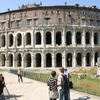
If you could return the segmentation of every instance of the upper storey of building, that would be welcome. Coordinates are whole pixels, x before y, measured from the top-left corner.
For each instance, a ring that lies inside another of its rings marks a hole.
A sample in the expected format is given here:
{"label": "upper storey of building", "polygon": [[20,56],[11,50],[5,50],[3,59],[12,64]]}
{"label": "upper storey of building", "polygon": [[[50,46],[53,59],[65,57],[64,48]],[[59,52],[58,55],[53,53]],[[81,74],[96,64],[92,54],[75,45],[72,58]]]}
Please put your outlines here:
{"label": "upper storey of building", "polygon": [[14,29],[20,29],[24,30],[28,28],[39,26],[67,26],[71,25],[76,26],[74,25],[87,26],[100,26],[100,8],[99,10],[96,6],[88,7],[82,6],[84,7],[80,7],[79,4],[75,4],[74,6],[68,6],[65,2],[65,5],[61,6],[42,6],[42,3],[39,4],[33,4],[23,5],[16,10],[10,11],[10,9],[9,8],[7,12],[0,13],[0,30],[5,29],[9,29],[7,28]]}

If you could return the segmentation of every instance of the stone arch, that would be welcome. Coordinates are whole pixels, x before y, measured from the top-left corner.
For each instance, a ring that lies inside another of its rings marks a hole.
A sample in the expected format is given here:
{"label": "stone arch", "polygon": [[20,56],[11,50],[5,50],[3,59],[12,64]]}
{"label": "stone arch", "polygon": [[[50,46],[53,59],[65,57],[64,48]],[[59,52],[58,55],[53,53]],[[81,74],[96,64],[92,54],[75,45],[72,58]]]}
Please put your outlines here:
{"label": "stone arch", "polygon": [[91,66],[91,53],[87,53],[86,56],[86,66]]}
{"label": "stone arch", "polygon": [[99,40],[100,36],[99,38],[99,33],[94,33],[94,44],[99,44]]}
{"label": "stone arch", "polygon": [[78,52],[76,60],[77,62],[77,66],[81,67],[82,65],[82,55],[83,54],[79,53]]}
{"label": "stone arch", "polygon": [[13,44],[13,35],[11,33],[9,36],[9,46],[11,47]]}
{"label": "stone arch", "polygon": [[23,45],[22,44],[22,36],[19,32],[17,35],[17,46]]}
{"label": "stone arch", "polygon": [[9,54],[8,57],[9,63],[9,67],[13,67],[13,54]]}
{"label": "stone arch", "polygon": [[31,45],[31,34],[30,33],[26,33],[26,45]]}
{"label": "stone arch", "polygon": [[46,56],[46,67],[52,67],[52,55],[49,53],[47,53]]}
{"label": "stone arch", "polygon": [[66,58],[67,62],[67,67],[72,67],[72,54],[70,53],[67,54],[67,60]]}
{"label": "stone arch", "polygon": [[51,44],[52,43],[51,40],[52,42],[51,32],[47,32],[46,35],[46,44]]}
{"label": "stone arch", "polygon": [[61,32],[57,32],[56,35],[56,44],[61,45],[62,41],[62,37]]}
{"label": "stone arch", "polygon": [[91,35],[88,31],[85,35],[85,43],[87,44],[91,44]]}
{"label": "stone arch", "polygon": [[5,43],[6,45],[5,40],[5,35],[2,35],[1,40],[1,46],[4,47],[5,47]]}
{"label": "stone arch", "polygon": [[82,36],[81,32],[77,32],[76,35],[76,44],[81,44],[82,42]]}
{"label": "stone arch", "polygon": [[31,67],[31,54],[29,53],[27,53],[25,57],[26,59],[26,67]]}
{"label": "stone arch", "polygon": [[36,67],[41,67],[41,54],[39,53],[37,53],[35,57],[36,59]]}
{"label": "stone arch", "polygon": [[66,33],[66,45],[68,45],[72,44],[72,33],[70,31]]}
{"label": "stone arch", "polygon": [[38,32],[36,34],[36,44],[41,44],[41,34],[42,33]]}
{"label": "stone arch", "polygon": [[62,54],[61,53],[57,53],[56,56],[56,67],[62,67]]}
{"label": "stone arch", "polygon": [[17,57],[17,67],[21,67],[22,63],[22,58],[21,54],[18,54]]}
{"label": "stone arch", "polygon": [[6,59],[5,54],[1,54],[1,66],[5,66],[5,63]]}

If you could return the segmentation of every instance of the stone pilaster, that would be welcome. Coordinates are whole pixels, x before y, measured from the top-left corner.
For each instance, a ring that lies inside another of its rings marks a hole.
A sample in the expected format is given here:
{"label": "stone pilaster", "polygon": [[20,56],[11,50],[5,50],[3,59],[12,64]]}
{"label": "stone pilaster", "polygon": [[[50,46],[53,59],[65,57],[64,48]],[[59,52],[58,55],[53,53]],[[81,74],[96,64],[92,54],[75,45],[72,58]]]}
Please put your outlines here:
{"label": "stone pilaster", "polygon": [[83,29],[82,38],[82,44],[84,48],[86,45],[85,40],[85,36],[86,32],[85,34],[85,29]]}
{"label": "stone pilaster", "polygon": [[72,66],[75,67],[76,67],[76,51],[74,49],[73,60]]}
{"label": "stone pilaster", "polygon": [[56,66],[56,61],[54,60],[56,60],[54,52],[52,54],[52,68],[55,68]]}
{"label": "stone pilaster", "polygon": [[72,39],[72,44],[74,48],[76,45],[76,37],[75,28],[73,28]]}
{"label": "stone pilaster", "polygon": [[66,45],[66,35],[65,31],[66,33],[65,29],[66,31],[65,26],[63,29],[62,38],[61,38],[63,46],[65,47]]}
{"label": "stone pilaster", "polygon": [[92,39],[92,47],[94,47],[94,30],[92,30],[92,36],[91,41]]}
{"label": "stone pilaster", "polygon": [[54,48],[55,46],[55,32],[53,28],[52,37],[52,44]]}
{"label": "stone pilaster", "polygon": [[44,29],[42,29],[41,34],[41,35],[42,47],[46,46],[45,45],[45,36]]}
{"label": "stone pilaster", "polygon": [[83,58],[82,63],[82,67],[86,67],[86,54],[87,53],[83,52]]}
{"label": "stone pilaster", "polygon": [[95,51],[92,51],[92,65],[91,63],[92,67],[94,67],[96,63],[95,60]]}

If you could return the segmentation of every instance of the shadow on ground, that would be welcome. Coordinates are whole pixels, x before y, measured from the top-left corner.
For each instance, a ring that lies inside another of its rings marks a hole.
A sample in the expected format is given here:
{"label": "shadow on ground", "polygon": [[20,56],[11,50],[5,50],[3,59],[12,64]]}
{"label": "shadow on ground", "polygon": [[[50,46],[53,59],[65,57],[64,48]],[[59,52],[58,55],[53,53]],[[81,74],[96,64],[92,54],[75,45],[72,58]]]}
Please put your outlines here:
{"label": "shadow on ground", "polygon": [[82,96],[84,97],[80,97],[77,99],[72,99],[75,100],[89,100],[91,98],[87,96]]}
{"label": "shadow on ground", "polygon": [[4,98],[4,100],[17,100],[17,98],[18,98],[24,95],[5,95]]}

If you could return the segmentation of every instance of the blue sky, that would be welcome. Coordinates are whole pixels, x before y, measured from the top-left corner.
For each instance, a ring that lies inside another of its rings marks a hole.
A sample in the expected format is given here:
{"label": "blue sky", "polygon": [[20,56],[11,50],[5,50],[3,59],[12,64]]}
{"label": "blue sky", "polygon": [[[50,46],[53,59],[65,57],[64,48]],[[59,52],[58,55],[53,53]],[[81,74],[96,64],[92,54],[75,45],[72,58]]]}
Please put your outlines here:
{"label": "blue sky", "polygon": [[100,0],[2,0],[0,4],[0,12],[6,12],[8,8],[11,10],[15,10],[19,8],[17,7],[23,5],[21,4],[25,4],[25,5],[29,3],[29,4],[33,4],[34,2],[38,4],[41,2],[42,2],[42,5],[45,6],[49,6],[60,5],[64,5],[65,2],[67,2],[67,5],[73,5],[78,3],[79,5],[80,3],[80,7],[81,6],[85,5],[86,7],[90,7],[94,5],[96,5],[100,10]]}

